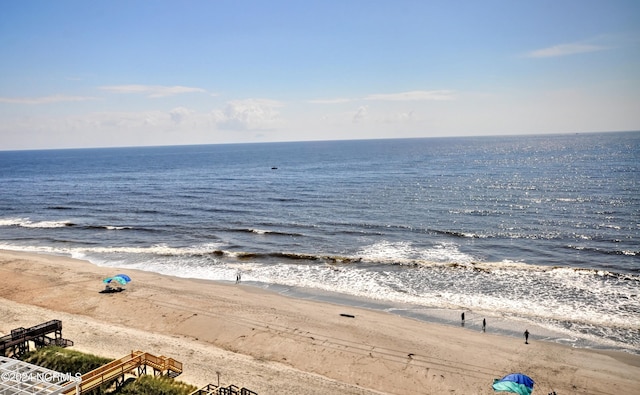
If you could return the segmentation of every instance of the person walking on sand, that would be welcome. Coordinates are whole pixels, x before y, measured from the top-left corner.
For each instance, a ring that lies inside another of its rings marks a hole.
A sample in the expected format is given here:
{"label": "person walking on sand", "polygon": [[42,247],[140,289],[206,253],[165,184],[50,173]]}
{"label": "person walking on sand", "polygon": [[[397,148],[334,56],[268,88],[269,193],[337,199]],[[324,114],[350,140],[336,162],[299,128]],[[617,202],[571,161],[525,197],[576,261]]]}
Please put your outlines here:
{"label": "person walking on sand", "polygon": [[238,284],[241,280],[241,272],[238,268],[236,275],[236,284]]}
{"label": "person walking on sand", "polygon": [[525,329],[524,335],[525,339],[525,344],[529,344],[528,343],[529,332],[528,329]]}
{"label": "person walking on sand", "polygon": [[482,328],[482,332],[485,332],[486,330],[486,319],[483,318]]}
{"label": "person walking on sand", "polygon": [[465,314],[463,311],[461,314],[461,326],[464,326],[465,322]]}

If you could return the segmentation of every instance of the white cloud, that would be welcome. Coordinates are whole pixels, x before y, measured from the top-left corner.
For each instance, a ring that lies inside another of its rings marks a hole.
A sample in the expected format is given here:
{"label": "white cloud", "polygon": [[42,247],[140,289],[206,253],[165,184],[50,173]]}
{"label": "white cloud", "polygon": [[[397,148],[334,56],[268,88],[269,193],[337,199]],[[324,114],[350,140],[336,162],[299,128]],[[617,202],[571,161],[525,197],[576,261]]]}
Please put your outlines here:
{"label": "white cloud", "polygon": [[134,130],[137,128],[143,128],[147,126],[156,126],[167,123],[168,118],[167,114],[160,111],[146,111],[144,112],[101,112],[89,114],[86,116],[73,119],[81,128],[85,123],[100,130],[115,128],[123,130]]}
{"label": "white cloud", "polygon": [[273,128],[281,123],[280,115],[276,108],[282,107],[282,103],[276,101],[264,99],[247,99],[228,102],[224,109],[214,111],[213,116],[219,128],[231,130],[261,130]]}
{"label": "white cloud", "polygon": [[360,106],[354,111],[344,113],[344,116],[337,118],[345,120],[350,119],[351,123],[356,124],[362,124],[366,123],[369,126],[391,124],[410,124],[419,121],[420,117],[416,116],[416,112],[412,110],[408,111],[387,111],[384,109],[367,106]]}
{"label": "white cloud", "polygon": [[0,103],[21,104],[33,105],[44,104],[48,104],[66,102],[80,102],[85,101],[96,100],[96,97],[77,96],[56,95],[39,97],[27,98],[22,98],[0,97]]}
{"label": "white cloud", "polygon": [[412,111],[396,113],[391,114],[382,120],[382,122],[389,123],[399,123],[410,122],[414,120],[414,115],[415,113],[412,109]]}
{"label": "white cloud", "polygon": [[572,43],[570,44],[562,44],[527,52],[526,57],[536,58],[557,57],[599,51],[608,49],[607,47],[589,44]]}
{"label": "white cloud", "polygon": [[342,98],[309,100],[308,103],[317,104],[340,104],[363,100],[372,101],[438,101],[451,100],[455,99],[454,91],[448,90],[433,90],[429,91],[419,90],[402,92],[382,94],[371,94],[361,98],[356,99]]}
{"label": "white cloud", "polygon": [[194,111],[184,107],[177,107],[168,112],[172,121],[177,124],[181,123],[181,122],[192,114],[194,113]]}
{"label": "white cloud", "polygon": [[454,99],[454,93],[449,90],[437,90],[429,91],[415,90],[417,91],[413,91],[385,94],[372,94],[365,97],[364,100],[391,101],[433,101],[450,100]]}
{"label": "white cloud", "polygon": [[150,98],[158,98],[171,96],[179,94],[190,93],[206,93],[206,90],[199,88],[180,86],[167,86],[145,85],[117,85],[113,86],[104,86],[99,88],[102,90],[114,93],[127,94],[143,94]]}
{"label": "white cloud", "polygon": [[333,99],[324,99],[310,100],[309,103],[316,104],[338,104],[351,102],[353,101],[352,99],[344,98],[337,98]]}
{"label": "white cloud", "polygon": [[355,114],[353,116],[353,123],[359,123],[367,119],[368,115],[368,107],[366,106],[360,106],[357,110]]}

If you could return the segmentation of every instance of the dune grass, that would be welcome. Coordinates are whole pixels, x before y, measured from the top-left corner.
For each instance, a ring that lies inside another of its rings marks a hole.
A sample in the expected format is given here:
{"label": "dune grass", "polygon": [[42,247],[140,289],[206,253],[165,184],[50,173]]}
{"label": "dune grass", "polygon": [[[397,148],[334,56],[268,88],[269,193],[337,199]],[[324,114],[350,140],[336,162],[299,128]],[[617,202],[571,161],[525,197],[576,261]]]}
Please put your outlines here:
{"label": "dune grass", "polygon": [[144,375],[134,381],[128,383],[118,392],[114,392],[114,394],[127,395],[187,395],[196,390],[197,390],[197,387],[175,380],[165,376],[156,376]]}
{"label": "dune grass", "polygon": [[73,376],[77,373],[83,374],[95,369],[113,360],[89,354],[82,353],[77,351],[55,346],[41,348],[26,354],[20,359],[26,362],[53,370],[63,373],[71,373]]}

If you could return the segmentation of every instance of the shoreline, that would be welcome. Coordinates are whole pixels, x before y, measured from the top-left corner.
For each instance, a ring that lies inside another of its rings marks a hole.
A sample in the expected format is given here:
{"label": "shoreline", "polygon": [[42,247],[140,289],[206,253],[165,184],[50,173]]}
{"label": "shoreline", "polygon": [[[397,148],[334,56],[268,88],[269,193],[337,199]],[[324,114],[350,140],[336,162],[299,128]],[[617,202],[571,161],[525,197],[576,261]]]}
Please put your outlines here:
{"label": "shoreline", "polygon": [[134,280],[125,292],[114,294],[100,294],[103,279],[119,270],[65,257],[0,250],[0,270],[4,280],[0,285],[0,335],[16,327],[35,325],[50,319],[63,319],[63,336],[74,341],[76,349],[115,358],[134,349],[170,356],[185,364],[185,373],[177,378],[200,387],[216,380],[216,371],[222,371],[222,383],[243,386],[259,393],[313,394],[338,392],[351,394],[410,393],[421,387],[427,394],[452,393],[492,394],[492,380],[516,371],[530,375],[538,384],[536,391],[542,393],[552,388],[560,393],[580,391],[597,394],[631,393],[640,389],[640,356],[625,352],[573,348],[560,344],[530,338],[530,345],[525,345],[522,339],[419,320],[388,312],[288,296],[258,287],[168,276],[150,272],[125,269]]}
{"label": "shoreline", "polygon": [[340,306],[360,308],[389,313],[410,319],[453,327],[461,327],[467,330],[482,332],[482,319],[488,319],[488,328],[491,333],[518,339],[522,338],[524,330],[527,329],[534,334],[531,339],[554,343],[574,348],[608,352],[622,352],[640,356],[640,351],[619,346],[607,345],[583,338],[567,338],[567,335],[556,330],[547,328],[538,323],[534,323],[527,320],[519,320],[514,317],[497,316],[490,313],[484,314],[478,311],[464,310],[466,316],[465,325],[461,325],[460,315],[463,310],[457,310],[438,307],[429,307],[380,301],[354,296],[319,290],[311,290],[289,286],[265,284],[264,283],[246,282],[245,284],[270,291],[286,297],[290,297],[319,302],[335,304]]}

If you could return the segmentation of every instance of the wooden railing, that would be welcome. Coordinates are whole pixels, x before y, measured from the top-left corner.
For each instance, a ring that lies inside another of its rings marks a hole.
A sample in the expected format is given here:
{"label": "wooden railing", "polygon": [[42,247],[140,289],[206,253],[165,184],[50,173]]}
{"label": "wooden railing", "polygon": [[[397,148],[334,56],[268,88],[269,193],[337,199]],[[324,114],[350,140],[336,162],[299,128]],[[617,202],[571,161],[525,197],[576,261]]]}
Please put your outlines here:
{"label": "wooden railing", "polygon": [[234,385],[230,385],[227,387],[219,387],[214,384],[209,384],[191,393],[190,395],[258,395],[257,393],[246,388],[240,388]]}
{"label": "wooden railing", "polygon": [[[106,364],[81,376],[80,393],[85,393],[104,384],[110,383],[127,374],[132,373],[141,367],[146,366],[153,368],[155,372],[170,375],[174,377],[182,373],[182,363],[170,358],[162,356],[158,357],[148,353],[140,351],[135,351],[130,354]],[[73,394],[75,389],[64,393],[67,394]]]}
{"label": "wooden railing", "polygon": [[[5,355],[7,350],[13,351],[14,357],[18,354],[28,351],[29,347],[29,342],[33,341],[37,347],[51,344],[55,344],[64,347],[70,345],[74,345],[72,341],[62,338],[62,322],[59,320],[53,320],[28,328],[17,328],[12,330],[10,334],[0,337],[0,355]],[[46,336],[52,333],[55,334],[53,338]],[[21,352],[16,352],[17,349]]]}

